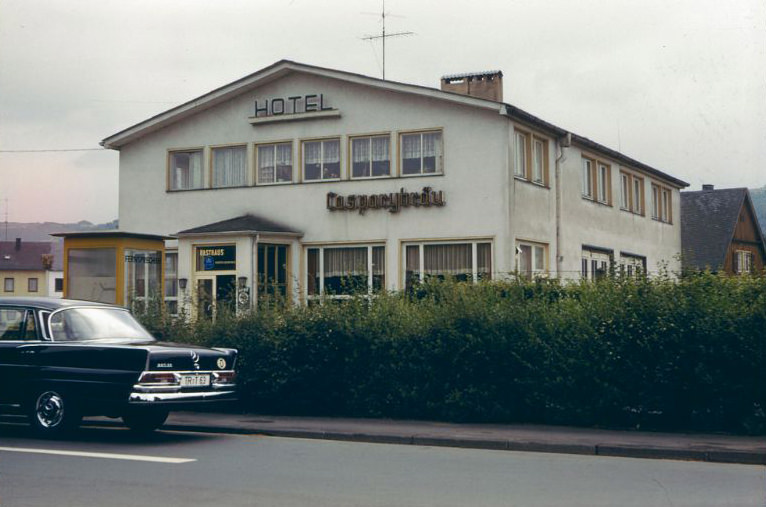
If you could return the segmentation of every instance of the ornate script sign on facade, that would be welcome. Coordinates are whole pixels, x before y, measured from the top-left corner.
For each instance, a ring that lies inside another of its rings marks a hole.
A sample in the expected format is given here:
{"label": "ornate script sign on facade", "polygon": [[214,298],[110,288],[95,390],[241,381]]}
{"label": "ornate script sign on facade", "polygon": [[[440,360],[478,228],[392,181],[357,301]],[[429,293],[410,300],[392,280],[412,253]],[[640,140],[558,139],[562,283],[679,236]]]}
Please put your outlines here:
{"label": "ornate script sign on facade", "polygon": [[404,188],[397,192],[385,194],[376,194],[364,195],[354,194],[346,196],[339,195],[328,191],[327,198],[327,209],[331,211],[349,211],[358,210],[360,214],[364,214],[367,209],[385,209],[394,214],[404,207],[443,207],[446,203],[443,191],[436,191],[429,187],[424,187],[421,192],[406,192]]}

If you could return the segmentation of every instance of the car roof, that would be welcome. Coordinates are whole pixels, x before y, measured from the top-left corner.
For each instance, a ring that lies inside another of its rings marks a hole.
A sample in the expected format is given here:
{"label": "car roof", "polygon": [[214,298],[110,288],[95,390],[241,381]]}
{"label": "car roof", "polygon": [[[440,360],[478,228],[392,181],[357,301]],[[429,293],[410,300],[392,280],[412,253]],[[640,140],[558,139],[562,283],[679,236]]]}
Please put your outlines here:
{"label": "car roof", "polygon": [[52,311],[67,307],[82,306],[102,307],[121,308],[116,306],[102,303],[89,301],[46,297],[0,297],[0,306],[17,306],[32,307]]}

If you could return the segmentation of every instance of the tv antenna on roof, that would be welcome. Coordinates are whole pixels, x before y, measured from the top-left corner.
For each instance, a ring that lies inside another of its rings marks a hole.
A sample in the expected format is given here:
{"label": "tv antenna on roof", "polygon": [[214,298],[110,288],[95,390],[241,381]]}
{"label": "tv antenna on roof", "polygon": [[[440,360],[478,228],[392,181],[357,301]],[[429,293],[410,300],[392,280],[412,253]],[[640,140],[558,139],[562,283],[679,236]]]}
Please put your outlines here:
{"label": "tv antenna on roof", "polygon": [[382,20],[382,32],[380,35],[368,36],[363,37],[362,40],[367,40],[371,41],[381,39],[382,41],[382,59],[383,63],[382,68],[382,77],[385,81],[386,44],[386,40],[387,38],[411,35],[415,33],[410,31],[404,32],[386,33],[386,27],[385,22],[387,14],[385,8],[385,0],[382,0],[382,10],[380,15]]}

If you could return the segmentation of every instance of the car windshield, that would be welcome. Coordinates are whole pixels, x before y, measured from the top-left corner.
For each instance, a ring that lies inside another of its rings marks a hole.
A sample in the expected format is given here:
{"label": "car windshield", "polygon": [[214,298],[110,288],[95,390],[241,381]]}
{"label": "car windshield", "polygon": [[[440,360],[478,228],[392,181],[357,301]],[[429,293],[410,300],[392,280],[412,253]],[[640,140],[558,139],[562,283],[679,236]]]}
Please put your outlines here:
{"label": "car windshield", "polygon": [[109,307],[95,308],[70,308],[53,313],[50,318],[50,325],[51,335],[54,341],[72,341],[118,339],[130,339],[153,340],[152,336],[138,323],[128,311]]}

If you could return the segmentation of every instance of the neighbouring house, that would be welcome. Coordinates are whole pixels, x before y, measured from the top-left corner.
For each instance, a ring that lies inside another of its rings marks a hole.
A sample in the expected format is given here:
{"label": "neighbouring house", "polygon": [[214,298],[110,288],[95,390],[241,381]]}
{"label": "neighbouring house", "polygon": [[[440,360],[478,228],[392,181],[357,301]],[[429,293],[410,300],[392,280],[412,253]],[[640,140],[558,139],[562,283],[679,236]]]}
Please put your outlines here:
{"label": "neighbouring house", "polygon": [[745,273],[762,272],[766,263],[766,244],[747,188],[715,189],[713,185],[703,185],[702,191],[689,191],[681,193],[681,222],[683,251],[682,262],[683,270],[702,270],[723,271],[732,275]]}
{"label": "neighbouring house", "polygon": [[61,297],[63,288],[62,254],[59,242],[24,241],[19,237],[13,241],[0,241],[0,280],[3,284],[0,288],[0,296],[38,296]]}
{"label": "neighbouring house", "polygon": [[248,306],[278,294],[298,302],[323,297],[345,297],[350,291],[401,290],[427,277],[451,275],[464,280],[492,279],[514,275],[593,279],[615,268],[631,273],[680,268],[677,259],[681,250],[680,191],[688,183],[626,155],[554,125],[503,101],[503,72],[495,71],[442,76],[440,88],[429,88],[283,60],[104,139],[101,145],[120,152],[119,187],[119,221],[121,229],[165,237],[164,247],[130,254],[132,264],[163,254],[162,269],[125,271],[126,276],[164,277],[164,284],[145,280],[123,281],[137,297],[150,297],[150,287],[163,287],[168,307],[213,312],[216,302],[236,294],[238,304]]}

